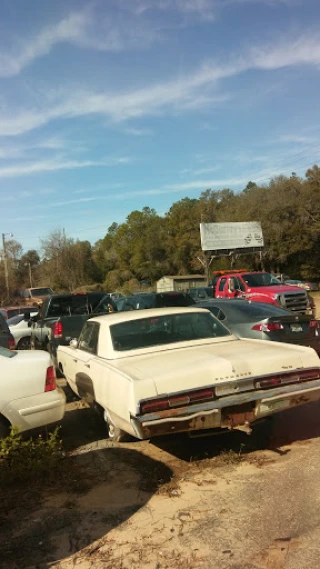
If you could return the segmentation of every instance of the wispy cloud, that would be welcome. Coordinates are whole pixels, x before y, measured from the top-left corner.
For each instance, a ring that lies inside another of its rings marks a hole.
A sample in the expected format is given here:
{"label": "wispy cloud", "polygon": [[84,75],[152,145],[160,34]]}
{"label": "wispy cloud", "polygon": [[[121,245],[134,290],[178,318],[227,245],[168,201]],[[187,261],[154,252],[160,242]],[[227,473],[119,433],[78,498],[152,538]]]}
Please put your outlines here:
{"label": "wispy cloud", "polygon": [[118,158],[108,158],[101,160],[85,160],[81,161],[77,160],[70,160],[62,158],[58,158],[50,160],[43,160],[34,162],[18,163],[12,165],[0,167],[0,178],[11,178],[44,172],[77,169],[82,168],[115,166],[119,165],[128,164],[132,160],[128,157],[120,157]]}
{"label": "wispy cloud", "polygon": [[127,134],[134,136],[140,137],[149,136],[154,136],[154,131],[150,129],[142,128],[132,128],[128,127],[123,130],[124,133]]}
{"label": "wispy cloud", "polygon": [[282,135],[277,138],[274,142],[288,144],[286,143],[295,144],[312,144],[320,140],[315,137],[306,135],[298,134],[293,134],[295,133],[292,134]]}
{"label": "wispy cloud", "polygon": [[49,26],[45,28],[31,39],[23,41],[10,53],[0,53],[0,77],[8,77],[16,75],[24,68],[36,59],[49,53],[55,44],[65,42],[74,42],[78,41],[82,38],[87,25],[87,16],[83,13],[72,13],[67,18],[63,19],[55,25]]}
{"label": "wispy cloud", "polygon": [[97,9],[97,3],[91,5],[79,11],[73,12],[56,23],[45,27],[31,36],[24,38],[9,51],[3,48],[0,52],[0,77],[11,77],[16,75],[36,60],[49,54],[57,44],[68,43],[77,47],[109,52],[119,52],[129,48],[144,48],[161,37],[157,25],[153,25],[128,11],[124,14],[110,10]]}
{"label": "wispy cloud", "polygon": [[[164,40],[166,29],[184,26],[189,22],[193,24],[195,19],[211,22],[215,20],[218,12],[231,5],[264,4],[276,7],[281,3],[290,6],[303,0],[109,0],[108,11],[104,3],[95,2],[83,9],[71,12],[60,20],[39,30],[34,30],[23,38],[8,51],[7,46],[0,47],[0,77],[11,77],[16,75],[36,60],[49,54],[56,45],[67,43],[77,47],[109,52],[119,52],[129,49],[145,49],[154,42]],[[160,22],[157,16],[160,12],[167,13],[167,20]],[[171,18],[173,14],[179,18]],[[180,21],[179,16],[185,18]]]}
{"label": "wispy cloud", "polygon": [[83,116],[102,115],[115,122],[121,122],[138,117],[181,112],[207,106],[218,106],[230,99],[230,94],[218,92],[222,81],[246,72],[255,70],[270,71],[282,68],[305,65],[317,67],[320,63],[320,40],[318,36],[310,34],[291,41],[283,42],[277,45],[266,45],[253,48],[241,56],[236,56],[226,61],[206,63],[188,74],[169,80],[120,93],[92,92],[79,89],[57,94],[56,102],[34,109],[20,111],[16,109],[9,114],[0,113],[0,134],[5,135],[18,135],[42,126],[56,119],[70,119]]}

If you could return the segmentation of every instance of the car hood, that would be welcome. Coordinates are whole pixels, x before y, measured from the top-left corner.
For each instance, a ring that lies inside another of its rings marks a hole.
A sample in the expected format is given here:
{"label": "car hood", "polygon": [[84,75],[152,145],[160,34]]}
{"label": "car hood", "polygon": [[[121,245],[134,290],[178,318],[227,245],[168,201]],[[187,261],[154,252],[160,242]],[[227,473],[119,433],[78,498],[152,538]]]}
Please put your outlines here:
{"label": "car hood", "polygon": [[280,372],[283,373],[300,368],[320,367],[320,360],[316,353],[313,349],[300,346],[293,346],[289,344],[281,344],[258,340],[237,339],[232,341],[217,343],[210,343],[199,346],[183,347],[158,353],[154,352],[147,355],[133,356],[113,361],[113,366],[130,377],[134,380],[152,380],[158,394],[180,391],[228,381],[238,381]]}

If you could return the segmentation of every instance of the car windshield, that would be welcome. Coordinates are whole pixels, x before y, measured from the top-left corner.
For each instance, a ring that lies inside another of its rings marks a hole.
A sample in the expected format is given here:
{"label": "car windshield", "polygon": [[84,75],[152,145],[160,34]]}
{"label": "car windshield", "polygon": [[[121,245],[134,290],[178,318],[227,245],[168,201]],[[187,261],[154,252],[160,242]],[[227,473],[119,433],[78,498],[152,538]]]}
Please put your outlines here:
{"label": "car windshield", "polygon": [[209,313],[197,313],[188,313],[167,315],[156,317],[144,318],[117,324],[110,327],[112,342],[115,350],[120,351],[134,350],[173,343],[205,339],[212,339],[229,336],[231,332]]}
{"label": "car windshield", "polygon": [[0,356],[7,358],[11,358],[17,355],[17,352],[10,350],[0,346]]}
{"label": "car windshield", "polygon": [[31,292],[32,297],[43,296],[55,294],[51,288],[34,288],[36,289],[32,289]]}
{"label": "car windshield", "polygon": [[280,285],[282,284],[280,280],[269,273],[249,273],[247,274],[242,274],[241,277],[246,283],[249,287],[258,287],[269,286]]}

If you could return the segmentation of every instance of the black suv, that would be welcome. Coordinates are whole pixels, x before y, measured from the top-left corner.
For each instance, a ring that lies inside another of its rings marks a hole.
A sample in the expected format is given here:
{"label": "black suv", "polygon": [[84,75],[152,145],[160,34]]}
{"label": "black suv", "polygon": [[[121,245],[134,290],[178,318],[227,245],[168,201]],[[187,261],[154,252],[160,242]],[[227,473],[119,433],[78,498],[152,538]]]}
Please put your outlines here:
{"label": "black suv", "polygon": [[155,293],[140,293],[134,294],[124,299],[120,299],[117,304],[118,311],[124,311],[142,309],[146,309],[168,307],[187,307],[195,304],[194,299],[187,293],[183,292],[169,291],[171,292]]}

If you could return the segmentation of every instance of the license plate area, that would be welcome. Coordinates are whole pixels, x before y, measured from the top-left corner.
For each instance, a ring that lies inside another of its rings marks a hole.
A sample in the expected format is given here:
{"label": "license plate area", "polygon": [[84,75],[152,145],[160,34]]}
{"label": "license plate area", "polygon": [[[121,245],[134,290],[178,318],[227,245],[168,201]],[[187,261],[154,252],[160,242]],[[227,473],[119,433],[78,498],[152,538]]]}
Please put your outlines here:
{"label": "license plate area", "polygon": [[252,403],[246,403],[246,404],[224,408],[222,411],[222,417],[221,424],[223,427],[234,428],[240,425],[253,422],[255,419],[254,407],[253,407]]}
{"label": "license plate area", "polygon": [[293,332],[302,332],[303,330],[302,325],[300,324],[299,324],[294,323],[290,324],[290,330]]}

